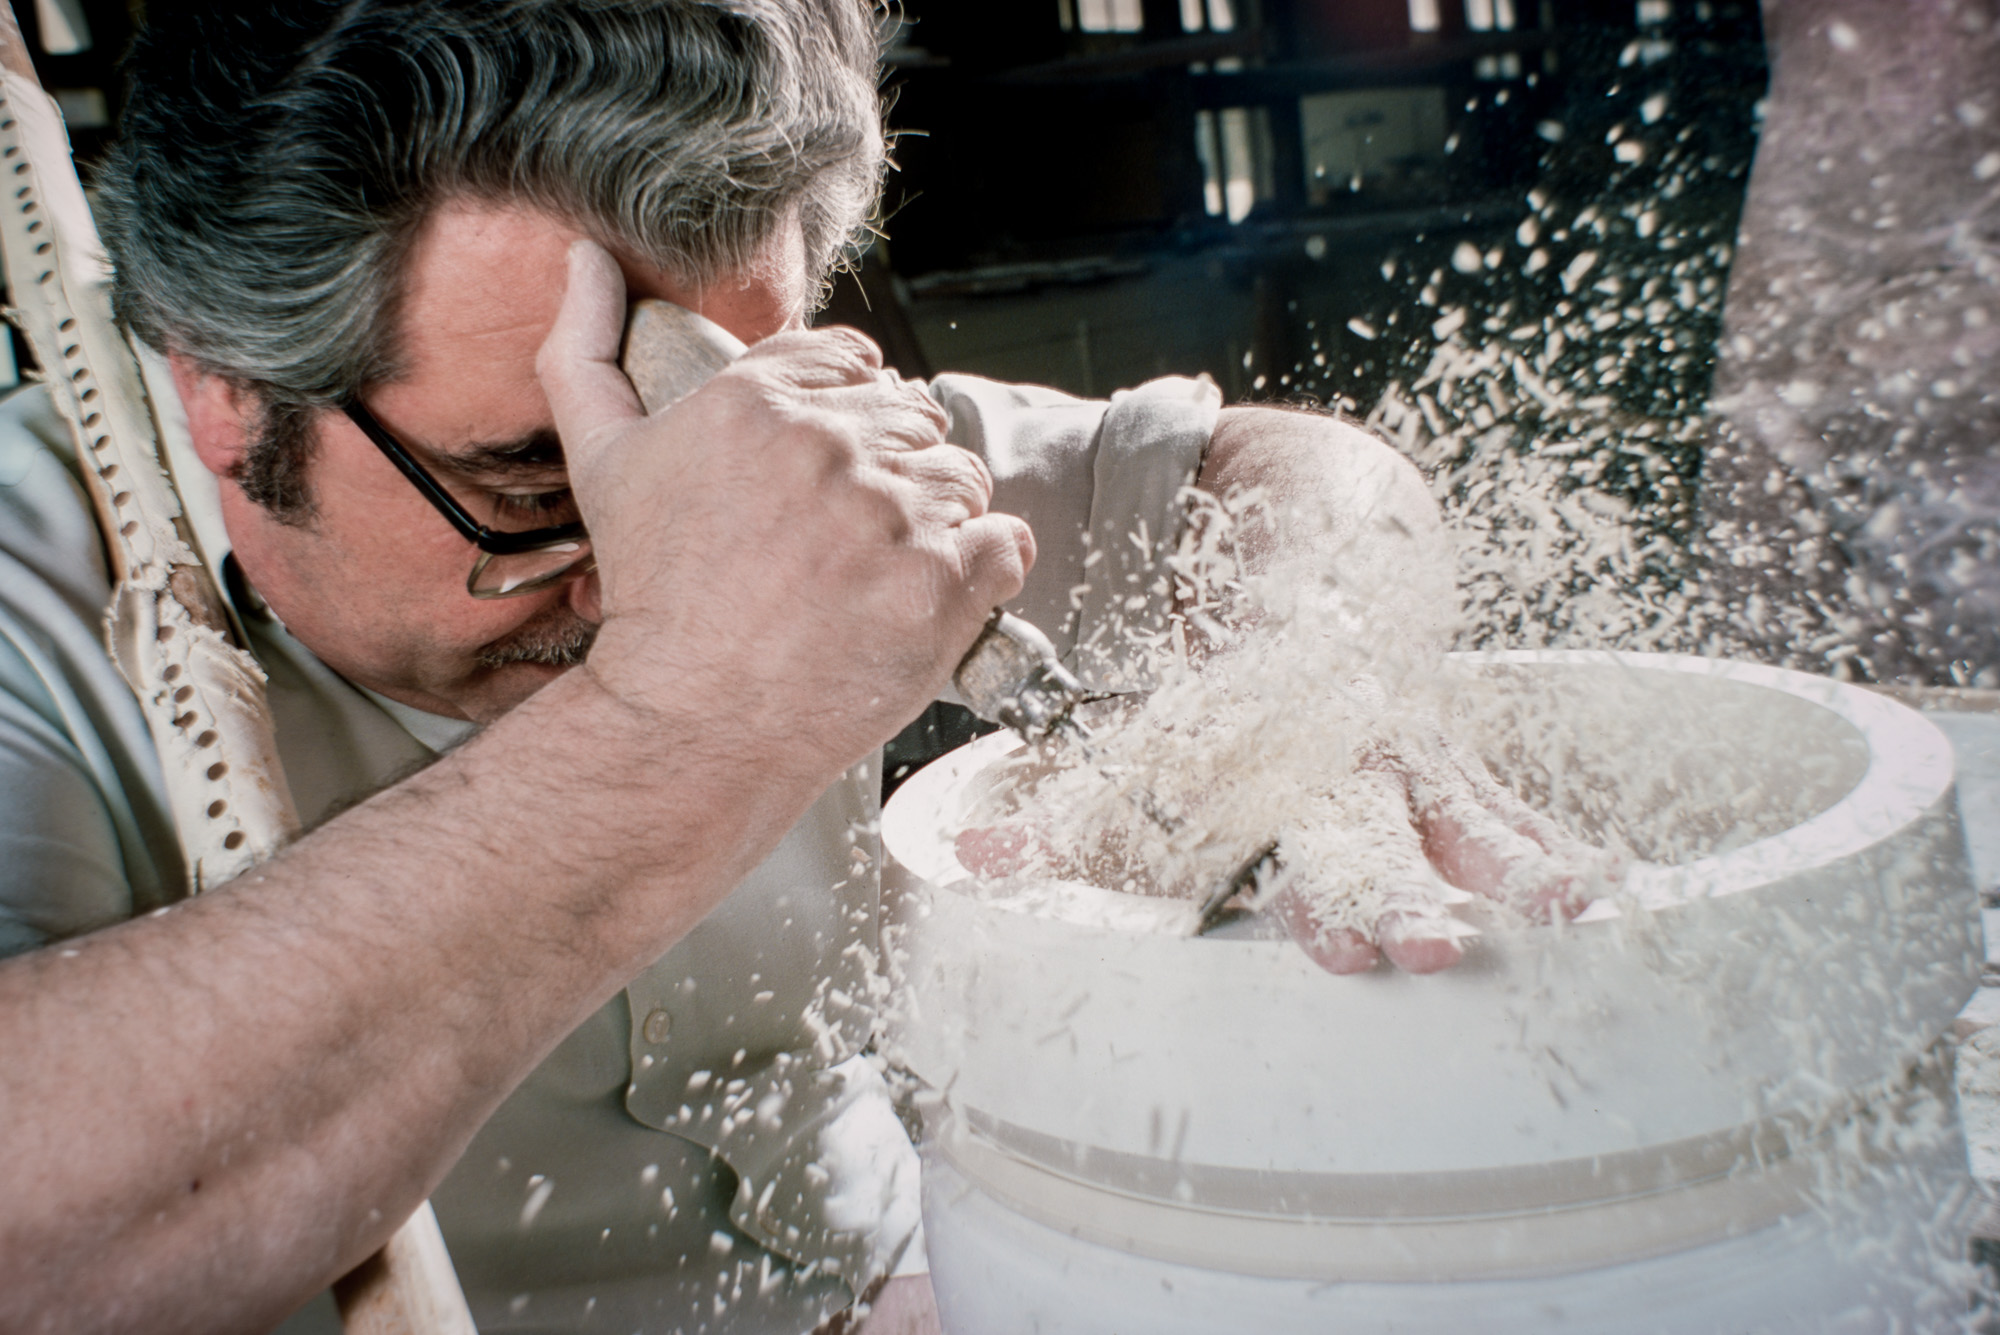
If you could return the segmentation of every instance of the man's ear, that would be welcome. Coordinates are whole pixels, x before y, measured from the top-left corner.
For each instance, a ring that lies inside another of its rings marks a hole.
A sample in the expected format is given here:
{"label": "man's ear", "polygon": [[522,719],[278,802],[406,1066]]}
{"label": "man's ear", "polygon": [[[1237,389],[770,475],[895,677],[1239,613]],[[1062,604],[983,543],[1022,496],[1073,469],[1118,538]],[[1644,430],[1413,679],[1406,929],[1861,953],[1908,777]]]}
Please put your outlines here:
{"label": "man's ear", "polygon": [[232,477],[244,458],[257,433],[262,409],[252,390],[203,368],[182,353],[170,352],[167,357],[174,385],[185,410],[194,449],[205,467],[220,478]]}

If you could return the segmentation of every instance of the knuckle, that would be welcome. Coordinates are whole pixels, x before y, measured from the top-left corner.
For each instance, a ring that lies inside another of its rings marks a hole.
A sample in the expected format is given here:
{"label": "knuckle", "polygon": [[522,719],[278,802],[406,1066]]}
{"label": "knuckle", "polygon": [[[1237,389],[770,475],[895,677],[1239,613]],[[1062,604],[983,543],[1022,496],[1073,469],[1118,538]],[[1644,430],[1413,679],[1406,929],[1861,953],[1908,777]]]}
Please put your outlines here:
{"label": "knuckle", "polygon": [[810,452],[829,481],[836,477],[856,473],[864,460],[865,452],[857,425],[845,415],[807,408],[784,414],[787,435],[797,440],[802,448]]}
{"label": "knuckle", "polygon": [[983,460],[977,455],[960,447],[940,443],[927,450],[945,475],[955,483],[979,494],[984,498],[990,498],[993,485],[991,474]]}
{"label": "knuckle", "polygon": [[974,453],[960,449],[959,451],[970,463],[974,483],[983,500],[990,500],[994,490],[995,482],[989,466],[983,458]]}
{"label": "knuckle", "polygon": [[943,407],[927,393],[913,386],[904,385],[904,391],[921,415],[941,439],[948,435],[951,424],[949,415]]}
{"label": "knuckle", "polygon": [[926,425],[938,440],[942,440],[949,432],[950,420],[944,409],[924,391],[906,382],[898,381],[891,386],[897,395],[897,401],[901,409]]}
{"label": "knuckle", "polygon": [[873,345],[857,337],[842,337],[837,329],[784,331],[759,342],[733,365],[761,372],[776,380],[804,389],[860,382],[874,377],[876,366],[868,358]]}
{"label": "knuckle", "polygon": [[872,370],[879,368],[884,364],[880,347],[870,338],[857,329],[843,325],[824,326],[815,332],[824,334],[830,344],[843,345]]}

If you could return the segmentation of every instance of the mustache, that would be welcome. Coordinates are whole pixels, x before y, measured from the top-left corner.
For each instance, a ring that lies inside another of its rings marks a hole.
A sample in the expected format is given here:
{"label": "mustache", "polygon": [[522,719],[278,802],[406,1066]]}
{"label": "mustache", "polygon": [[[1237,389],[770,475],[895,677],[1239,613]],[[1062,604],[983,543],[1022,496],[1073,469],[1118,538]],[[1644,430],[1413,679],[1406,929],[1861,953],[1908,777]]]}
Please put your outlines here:
{"label": "mustache", "polygon": [[481,647],[474,657],[479,667],[490,670],[523,663],[566,668],[578,666],[584,662],[597,633],[597,626],[583,619],[567,606],[559,606],[510,633]]}

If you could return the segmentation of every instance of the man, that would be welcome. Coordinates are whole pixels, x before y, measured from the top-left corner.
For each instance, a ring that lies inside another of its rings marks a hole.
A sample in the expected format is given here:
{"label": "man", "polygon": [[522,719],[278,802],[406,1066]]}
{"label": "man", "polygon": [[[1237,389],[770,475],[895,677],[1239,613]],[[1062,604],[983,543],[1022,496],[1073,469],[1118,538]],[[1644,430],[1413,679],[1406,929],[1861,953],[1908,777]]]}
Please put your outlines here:
{"label": "man", "polygon": [[[268,1327],[364,1257],[433,1191],[482,1330],[809,1330],[910,1258],[912,1162],[864,1051],[872,1027],[875,748],[940,692],[992,606],[1016,605],[1072,646],[1171,610],[1157,563],[1175,528],[1183,480],[1331,500],[1329,533],[1422,569],[1439,561],[1436,519],[1415,473],[1352,428],[1292,413],[1220,412],[1205,384],[1166,381],[1107,405],[965,379],[901,384],[858,335],[802,329],[818,281],[872,205],[882,162],[872,17],[856,0],[267,4],[228,0],[159,23],[135,44],[126,138],[99,186],[124,319],[151,350],[149,392],[186,415],[175,466],[268,673],[288,779],[314,831],[252,875],[160,914],[120,921],[174,897],[181,870],[144,727],[94,642],[106,581],[61,428],[37,393],[4,404],[5,602],[0,605],[0,792],[6,793],[0,1022],[7,1034],[0,1327],[242,1331]],[[679,301],[755,346],[738,364],[668,413],[646,418],[615,363],[625,304],[638,295]],[[434,477],[453,504],[501,530],[582,520],[593,556],[514,598],[468,597],[475,552],[389,454]],[[1419,969],[1457,958],[1450,937],[1381,931],[1390,956]],[[1330,964],[1372,964],[1377,944],[1351,940]],[[1071,587],[1089,583],[1080,620],[1064,621]]]}

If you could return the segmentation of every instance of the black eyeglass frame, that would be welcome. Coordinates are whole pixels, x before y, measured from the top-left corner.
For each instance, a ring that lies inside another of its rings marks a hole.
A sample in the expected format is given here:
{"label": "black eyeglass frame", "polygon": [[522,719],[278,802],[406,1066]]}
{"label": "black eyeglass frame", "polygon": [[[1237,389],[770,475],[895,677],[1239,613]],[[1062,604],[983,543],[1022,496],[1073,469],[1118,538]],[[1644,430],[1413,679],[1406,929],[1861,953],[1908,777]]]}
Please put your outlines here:
{"label": "black eyeglass frame", "polygon": [[515,532],[494,530],[476,520],[429,471],[424,468],[357,398],[341,405],[346,415],[451,524],[456,531],[483,552],[497,556],[514,555],[585,537],[585,525],[578,521]]}

